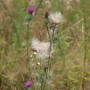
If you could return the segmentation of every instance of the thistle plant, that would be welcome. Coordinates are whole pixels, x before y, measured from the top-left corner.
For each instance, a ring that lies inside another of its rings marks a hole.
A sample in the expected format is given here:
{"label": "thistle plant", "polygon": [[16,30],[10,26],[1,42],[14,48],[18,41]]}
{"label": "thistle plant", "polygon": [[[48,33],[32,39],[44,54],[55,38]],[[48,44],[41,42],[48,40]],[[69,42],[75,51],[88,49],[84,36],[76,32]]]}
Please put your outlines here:
{"label": "thistle plant", "polygon": [[[26,38],[27,44],[26,43],[27,47],[26,46],[27,50],[26,49],[27,54],[26,65],[29,71],[30,76],[29,74],[30,77],[29,77],[33,83],[32,73],[31,70],[31,66],[27,64],[30,62],[29,51],[29,44],[30,36],[29,38],[30,34],[30,24],[32,23],[30,23],[33,17],[33,14],[35,11],[34,7],[30,7],[27,9],[28,15],[26,16],[27,26]],[[24,85],[26,86],[30,86],[31,84],[31,82],[28,82]],[[35,90],[34,85],[33,85],[32,89],[33,87],[33,90]]]}
{"label": "thistle plant", "polygon": [[[61,14],[62,13],[55,12],[57,13],[50,13],[50,16],[48,12],[46,12],[45,15],[45,21],[46,31],[48,35],[50,44],[49,50],[49,54],[48,61],[47,68],[45,68],[46,74],[46,80],[47,82],[48,76],[47,77],[48,73],[50,73],[52,65],[52,59],[53,61],[52,56],[52,55],[54,47],[55,41],[55,34],[56,36],[58,32],[56,31],[58,31],[56,27],[57,27],[59,23],[61,23],[63,18]],[[46,84],[46,82],[44,83]]]}

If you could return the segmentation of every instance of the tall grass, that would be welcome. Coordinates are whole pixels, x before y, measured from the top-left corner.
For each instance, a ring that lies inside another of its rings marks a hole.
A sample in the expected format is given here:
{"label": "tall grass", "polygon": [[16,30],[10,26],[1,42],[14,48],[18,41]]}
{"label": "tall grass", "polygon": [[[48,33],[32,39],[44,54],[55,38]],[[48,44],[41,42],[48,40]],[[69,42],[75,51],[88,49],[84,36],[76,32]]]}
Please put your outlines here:
{"label": "tall grass", "polygon": [[[12,14],[13,12],[4,0],[1,0],[0,3],[0,20],[1,18],[0,25],[0,90],[90,90],[90,59],[90,30],[89,32],[90,24],[89,26],[90,20],[90,7],[89,5],[90,1],[88,0],[45,0],[47,1],[41,0],[36,1],[35,5],[31,5],[35,8],[36,11],[33,16],[32,20],[28,21],[26,19],[28,15],[27,10],[29,6],[29,0],[25,1],[26,0],[15,0],[13,5],[16,5],[11,7],[15,9],[14,14]],[[31,46],[33,37],[34,37],[38,38],[40,43],[48,41],[50,44],[49,53],[49,57],[44,59],[38,58],[36,53],[38,53],[38,52],[34,50],[33,51]],[[45,13],[47,12],[50,14],[52,12],[61,12],[64,18],[63,23],[58,24],[54,24],[50,23],[48,19],[45,18]],[[25,88],[24,83],[28,81],[29,81],[33,82],[31,87],[26,87]],[[58,34],[54,34],[56,29],[58,30]],[[51,35],[50,29],[53,29],[52,33]]]}

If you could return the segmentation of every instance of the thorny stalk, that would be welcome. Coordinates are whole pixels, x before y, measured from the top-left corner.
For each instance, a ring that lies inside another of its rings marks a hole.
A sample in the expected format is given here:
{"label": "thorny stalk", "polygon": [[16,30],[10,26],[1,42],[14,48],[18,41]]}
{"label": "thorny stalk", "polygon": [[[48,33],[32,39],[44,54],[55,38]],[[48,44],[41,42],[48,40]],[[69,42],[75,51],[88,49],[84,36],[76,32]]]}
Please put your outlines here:
{"label": "thorny stalk", "polygon": [[[27,43],[27,60],[26,58],[27,62],[26,60],[26,65],[29,71],[29,75],[30,73],[29,77],[31,80],[33,84],[33,79],[31,71],[31,68],[29,64],[28,63],[30,62],[29,53],[29,37],[30,31],[29,33],[30,29],[30,24],[29,26],[30,22],[28,22],[26,36],[27,34],[27,39],[26,37]],[[35,88],[34,83],[32,89],[35,90]]]}
{"label": "thorny stalk", "polygon": [[54,32],[50,33],[50,30],[47,24],[46,23],[46,27],[48,34],[50,42],[49,55],[47,68],[49,70],[46,70],[45,74],[46,72],[46,81],[44,83],[44,90],[46,85],[47,85],[48,73],[50,72],[51,68],[52,59],[51,54],[53,47],[54,42],[54,38],[55,34],[54,34],[56,27],[56,23],[53,29],[53,31]]}

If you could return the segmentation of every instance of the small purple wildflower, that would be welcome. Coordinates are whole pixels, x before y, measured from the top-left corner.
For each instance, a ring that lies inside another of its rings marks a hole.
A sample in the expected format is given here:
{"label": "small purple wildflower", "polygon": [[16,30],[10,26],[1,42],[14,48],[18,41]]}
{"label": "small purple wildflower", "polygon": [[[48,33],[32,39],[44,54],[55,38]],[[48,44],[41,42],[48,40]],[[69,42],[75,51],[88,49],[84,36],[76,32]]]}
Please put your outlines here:
{"label": "small purple wildflower", "polygon": [[28,13],[32,14],[35,10],[35,8],[34,7],[30,7],[27,9]]}
{"label": "small purple wildflower", "polygon": [[29,87],[33,84],[32,83],[31,81],[27,81],[26,83],[25,81],[25,87]]}

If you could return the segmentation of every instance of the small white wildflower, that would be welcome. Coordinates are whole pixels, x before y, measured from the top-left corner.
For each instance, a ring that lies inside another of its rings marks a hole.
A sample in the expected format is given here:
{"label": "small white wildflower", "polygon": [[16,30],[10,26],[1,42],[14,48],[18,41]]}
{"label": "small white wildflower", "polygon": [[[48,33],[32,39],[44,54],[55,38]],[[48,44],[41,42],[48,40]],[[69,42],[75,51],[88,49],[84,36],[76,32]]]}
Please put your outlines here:
{"label": "small white wildflower", "polygon": [[40,62],[36,63],[39,65],[40,65]]}
{"label": "small white wildflower", "polygon": [[55,12],[57,13],[51,13],[49,16],[50,21],[56,24],[61,23],[63,21],[63,17],[60,12]]}
{"label": "small white wildflower", "polygon": [[35,55],[37,55],[37,52],[32,53]]}

